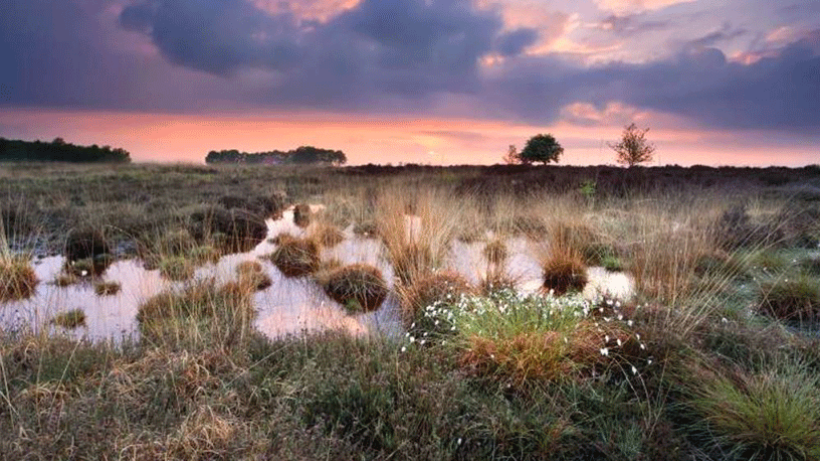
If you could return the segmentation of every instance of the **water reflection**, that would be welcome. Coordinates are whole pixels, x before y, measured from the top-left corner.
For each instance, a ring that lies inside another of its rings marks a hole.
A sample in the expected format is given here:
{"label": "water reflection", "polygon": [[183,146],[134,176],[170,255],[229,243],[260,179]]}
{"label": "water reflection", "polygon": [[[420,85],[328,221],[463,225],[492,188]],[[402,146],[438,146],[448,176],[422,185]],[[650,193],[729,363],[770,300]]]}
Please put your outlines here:
{"label": "water reflection", "polygon": [[[150,297],[166,290],[180,290],[192,284],[211,279],[220,284],[236,279],[236,266],[245,261],[258,261],[260,257],[270,254],[277,247],[266,239],[250,252],[224,256],[215,264],[207,264],[197,269],[192,280],[185,282],[173,282],[161,277],[158,270],[146,270],[139,260],[125,260],[114,262],[100,280],[121,283],[121,292],[111,296],[98,296],[89,280],[65,287],[56,286],[53,282],[60,273],[64,263],[64,257],[50,257],[33,261],[35,271],[40,283],[30,299],[0,305],[0,327],[9,330],[31,327],[36,330],[60,328],[49,324],[55,315],[75,309],[82,309],[86,314],[86,324],[67,334],[94,340],[111,340],[118,342],[125,338],[136,338],[138,331],[136,316],[140,304]],[[342,307],[331,299],[309,278],[286,278],[272,263],[264,262],[263,269],[273,282],[270,287],[255,294],[256,326],[260,331],[272,338],[309,331],[340,329],[355,335],[379,334],[400,335],[399,304],[395,295],[390,295],[378,311],[365,314],[348,315]],[[351,227],[344,231],[346,239],[340,244],[321,253],[324,260],[337,259],[344,264],[363,263],[376,267],[383,273],[389,288],[393,288],[394,273],[380,241],[355,236]],[[513,238],[506,241],[509,255],[505,265],[507,275],[516,280],[521,291],[531,293],[540,290],[542,285],[541,270],[528,239]],[[476,284],[486,277],[489,265],[483,253],[484,243],[468,243],[454,241],[446,265]],[[590,281],[584,293],[589,298],[605,294],[623,299],[629,298],[634,290],[632,279],[624,274],[608,272],[601,268],[590,268],[588,273]],[[303,229],[293,223],[293,209],[288,209],[280,220],[268,220],[268,240],[284,232],[298,237],[308,234],[311,228]],[[406,220],[409,233],[416,235],[423,224],[413,217]]]}

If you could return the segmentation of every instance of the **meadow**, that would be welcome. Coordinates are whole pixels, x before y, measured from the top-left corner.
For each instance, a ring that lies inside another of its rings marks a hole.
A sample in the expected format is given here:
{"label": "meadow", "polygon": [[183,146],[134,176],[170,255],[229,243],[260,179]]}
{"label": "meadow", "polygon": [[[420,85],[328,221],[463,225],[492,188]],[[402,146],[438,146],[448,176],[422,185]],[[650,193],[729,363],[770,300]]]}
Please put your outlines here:
{"label": "meadow", "polygon": [[[0,166],[0,459],[153,459],[570,460],[820,460],[820,168],[657,168],[492,166],[488,167],[363,166],[349,167],[10,164]],[[132,331],[108,339],[88,334],[104,311],[46,304],[69,298],[133,300]],[[300,316],[320,311],[334,320],[306,326],[276,312],[279,301],[300,290]],[[111,272],[141,274],[156,291],[142,299]],[[54,263],[56,273],[40,280],[43,266]],[[621,280],[628,287],[607,285],[600,280]]]}

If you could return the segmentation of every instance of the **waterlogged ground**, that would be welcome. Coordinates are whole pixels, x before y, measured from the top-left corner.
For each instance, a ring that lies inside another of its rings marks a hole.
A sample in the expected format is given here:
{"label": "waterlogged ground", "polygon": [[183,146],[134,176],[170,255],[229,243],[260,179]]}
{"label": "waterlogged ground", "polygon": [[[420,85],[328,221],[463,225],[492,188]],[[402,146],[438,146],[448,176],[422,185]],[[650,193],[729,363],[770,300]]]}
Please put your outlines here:
{"label": "waterlogged ground", "polygon": [[[150,297],[166,290],[180,290],[198,281],[214,279],[215,283],[220,284],[236,279],[236,265],[245,261],[260,261],[273,283],[270,287],[255,294],[256,328],[271,338],[311,331],[341,329],[356,335],[381,334],[392,336],[401,334],[398,300],[392,293],[377,311],[366,314],[348,315],[340,305],[329,298],[317,284],[308,278],[286,278],[271,262],[258,259],[270,253],[277,247],[266,239],[250,252],[224,256],[215,264],[208,264],[197,269],[193,278],[185,282],[173,282],[161,277],[158,270],[146,270],[140,260],[123,260],[113,263],[100,279],[119,283],[122,288],[116,295],[98,296],[91,281],[85,281],[65,287],[55,286],[54,281],[64,265],[64,257],[50,257],[34,260],[33,264],[39,283],[34,295],[26,300],[0,304],[0,327],[9,330],[31,327],[35,329],[61,329],[50,322],[58,314],[76,309],[82,309],[86,315],[85,325],[66,333],[96,341],[109,340],[116,342],[139,335],[136,317],[140,305]],[[322,260],[337,259],[345,264],[364,263],[377,267],[383,274],[392,290],[393,271],[380,240],[355,236],[351,227],[345,230],[346,239],[336,247],[323,250]],[[533,294],[542,287],[542,274],[531,242],[524,238],[507,239],[509,255],[506,266],[507,274],[518,282],[519,291]],[[469,243],[454,241],[446,267],[458,272],[472,283],[477,283],[484,277],[489,266],[483,254],[485,242]],[[611,272],[599,267],[588,268],[589,282],[583,294],[588,300],[603,295],[620,299],[628,299],[634,291],[633,281],[627,274]],[[293,210],[286,210],[281,219],[268,221],[268,239],[285,232],[298,236],[307,232],[293,224]],[[417,217],[407,217],[408,233],[414,233],[423,225]]]}

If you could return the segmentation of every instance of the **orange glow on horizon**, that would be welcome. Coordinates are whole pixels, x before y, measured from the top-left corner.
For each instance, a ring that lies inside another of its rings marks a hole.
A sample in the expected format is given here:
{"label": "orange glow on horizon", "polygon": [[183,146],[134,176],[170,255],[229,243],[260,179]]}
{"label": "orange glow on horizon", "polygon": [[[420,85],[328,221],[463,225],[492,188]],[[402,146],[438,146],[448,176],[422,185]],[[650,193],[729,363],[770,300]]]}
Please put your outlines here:
{"label": "orange glow on horizon", "polygon": [[[458,164],[498,164],[511,143],[522,149],[528,138],[539,133],[553,133],[566,150],[560,164],[585,165],[614,163],[614,155],[606,144],[618,139],[623,125],[611,123],[606,126],[581,126],[562,121],[549,127],[484,120],[456,119],[424,119],[401,117],[348,116],[335,114],[231,114],[209,115],[58,111],[25,109],[0,110],[0,137],[49,141],[59,136],[73,143],[107,145],[126,148],[135,162],[187,162],[202,163],[210,150],[236,149],[249,152],[292,149],[302,145],[339,149],[346,153],[349,164],[383,163]],[[774,157],[772,146],[738,145],[736,132],[706,132],[693,129],[665,129],[652,127],[649,138],[659,146],[655,164],[747,165],[752,166],[778,165],[799,166],[817,162],[815,155],[793,148],[778,148]],[[663,118],[652,118],[656,123]],[[638,121],[648,126],[652,123]]]}

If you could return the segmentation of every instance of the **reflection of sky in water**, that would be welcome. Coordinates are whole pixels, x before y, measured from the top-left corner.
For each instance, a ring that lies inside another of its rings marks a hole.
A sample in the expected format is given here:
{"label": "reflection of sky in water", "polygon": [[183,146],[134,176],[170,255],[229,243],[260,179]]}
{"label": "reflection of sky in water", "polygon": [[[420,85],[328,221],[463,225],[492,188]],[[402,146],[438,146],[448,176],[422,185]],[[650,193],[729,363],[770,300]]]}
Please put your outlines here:
{"label": "reflection of sky in water", "polygon": [[[26,300],[0,305],[0,326],[11,330],[31,325],[37,328],[48,324],[55,315],[74,309],[83,309],[86,314],[86,325],[69,333],[95,340],[118,340],[138,334],[136,315],[140,304],[150,297],[168,289],[183,289],[187,282],[170,282],[160,277],[158,270],[145,270],[139,261],[129,260],[114,262],[104,275],[103,280],[121,283],[122,290],[115,296],[96,296],[92,283],[84,282],[66,287],[58,287],[52,283],[62,268],[64,258],[50,257],[33,262],[39,282],[34,296]],[[351,316],[308,278],[286,278],[270,261],[263,261],[263,268],[273,281],[272,286],[256,294],[254,299],[258,314],[255,324],[259,330],[271,338],[311,331],[338,329],[357,335],[380,333],[392,336],[401,334],[398,303],[395,295],[391,295],[377,312]],[[322,250],[323,260],[336,258],[345,264],[363,263],[378,267],[392,289],[393,270],[386,258],[381,241],[354,236],[350,228],[345,230],[346,240],[333,248]],[[522,238],[507,240],[509,256],[506,266],[508,275],[518,282],[521,291],[529,293],[540,289],[542,281],[541,270],[530,242]],[[488,264],[483,254],[484,242],[468,243],[454,241],[446,266],[464,275],[471,283],[477,283],[487,274]],[[248,253],[226,255],[217,263],[199,267],[192,282],[214,278],[219,285],[234,279],[236,266],[243,261],[253,261],[272,252],[276,246],[265,240]],[[623,299],[631,295],[634,286],[631,278],[621,273],[610,273],[601,268],[590,268],[588,272],[590,282],[584,292],[585,297],[607,294]],[[285,231],[299,237],[306,232],[293,224],[293,212],[288,210],[281,220],[268,220],[268,237],[274,237]],[[417,233],[422,223],[414,219],[407,219],[409,232]]]}

